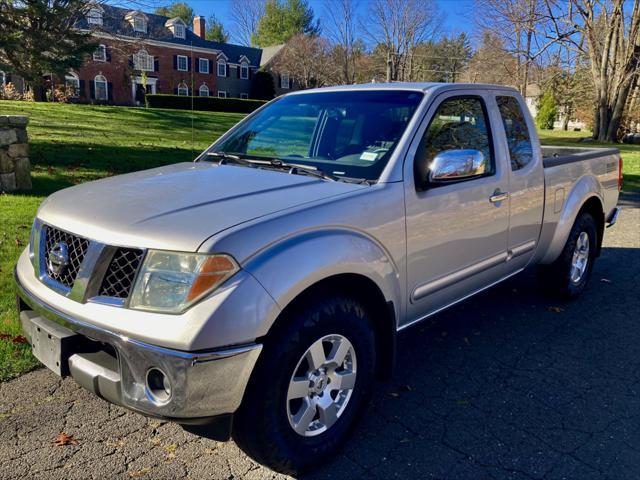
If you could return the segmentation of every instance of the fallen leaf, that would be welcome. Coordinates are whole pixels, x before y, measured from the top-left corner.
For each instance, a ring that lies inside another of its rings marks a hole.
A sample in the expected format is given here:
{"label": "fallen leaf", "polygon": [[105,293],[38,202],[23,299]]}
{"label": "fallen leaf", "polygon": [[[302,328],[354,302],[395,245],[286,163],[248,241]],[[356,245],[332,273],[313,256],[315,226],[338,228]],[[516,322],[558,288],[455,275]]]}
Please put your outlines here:
{"label": "fallen leaf", "polygon": [[15,238],[15,245],[18,246],[22,246],[23,244],[22,240],[18,239],[20,238]]}
{"label": "fallen leaf", "polygon": [[5,333],[1,333],[0,336],[0,340],[8,340],[12,338],[12,335]]}
{"label": "fallen leaf", "polygon": [[599,280],[603,283],[611,284],[612,282],[612,281],[606,278],[602,278]]}
{"label": "fallen leaf", "polygon": [[150,467],[146,467],[142,469],[137,471],[130,472],[129,475],[132,478],[140,478],[145,476],[151,472],[151,468]]}
{"label": "fallen leaf", "polygon": [[18,335],[14,337],[13,336],[12,342],[15,344],[23,344],[27,343],[27,339],[23,336],[22,335]]}
{"label": "fallen leaf", "polygon": [[565,310],[561,308],[556,306],[547,307],[550,312],[556,313],[560,313],[564,311]]}
{"label": "fallen leaf", "polygon": [[163,447],[166,452],[171,453],[175,452],[177,448],[177,445],[175,444],[171,444]]}
{"label": "fallen leaf", "polygon": [[77,445],[78,441],[75,439],[73,435],[69,435],[63,432],[61,432],[54,440],[54,444],[57,446],[73,445]]}

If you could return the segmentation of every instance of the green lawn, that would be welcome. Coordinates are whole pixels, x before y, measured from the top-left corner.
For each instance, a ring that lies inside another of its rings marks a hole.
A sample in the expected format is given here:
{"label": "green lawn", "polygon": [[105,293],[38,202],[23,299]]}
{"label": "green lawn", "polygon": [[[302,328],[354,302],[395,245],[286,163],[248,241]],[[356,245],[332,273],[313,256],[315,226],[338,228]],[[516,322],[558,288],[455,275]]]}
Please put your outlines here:
{"label": "green lawn", "polygon": [[22,114],[30,116],[29,130],[34,190],[28,194],[0,195],[0,382],[34,368],[37,363],[30,354],[28,346],[20,342],[20,331],[15,306],[15,293],[12,277],[13,267],[20,253],[27,243],[32,220],[41,201],[49,194],[64,187],[112,175],[193,159],[195,155],[242,118],[242,114],[235,114],[113,107],[103,107],[0,101],[0,114]]}
{"label": "green lawn", "polygon": [[623,160],[623,171],[624,177],[623,192],[628,193],[640,193],[640,145],[614,144],[595,142],[578,142],[582,138],[590,136],[590,132],[582,132],[551,130],[543,130],[538,132],[542,143],[546,145],[582,147],[613,147],[618,148],[621,152]]}
{"label": "green lawn", "polygon": [[[0,381],[19,375],[37,365],[26,344],[20,342],[20,331],[15,306],[15,293],[12,277],[13,267],[20,253],[27,243],[31,223],[38,206],[45,196],[59,189],[79,183],[108,176],[191,159],[221,134],[242,118],[242,114],[234,114],[112,107],[101,107],[0,101],[0,114],[27,114],[30,118],[29,129],[34,189],[28,194],[9,194],[0,196]],[[640,146],[615,145],[623,151],[625,163],[625,191],[640,191]],[[540,134],[545,144],[594,146],[600,144],[592,143],[577,144],[577,138],[588,135],[584,132],[545,131]]]}

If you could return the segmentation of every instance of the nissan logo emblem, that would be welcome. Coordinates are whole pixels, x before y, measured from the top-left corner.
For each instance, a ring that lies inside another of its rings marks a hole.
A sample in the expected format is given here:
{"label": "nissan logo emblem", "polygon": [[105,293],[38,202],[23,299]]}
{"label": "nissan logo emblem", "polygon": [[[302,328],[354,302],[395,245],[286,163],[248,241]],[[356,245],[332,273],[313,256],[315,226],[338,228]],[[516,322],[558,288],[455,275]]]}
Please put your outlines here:
{"label": "nissan logo emblem", "polygon": [[69,264],[69,258],[68,245],[64,242],[59,242],[54,244],[49,253],[48,262],[48,267],[51,272],[56,275],[61,275]]}

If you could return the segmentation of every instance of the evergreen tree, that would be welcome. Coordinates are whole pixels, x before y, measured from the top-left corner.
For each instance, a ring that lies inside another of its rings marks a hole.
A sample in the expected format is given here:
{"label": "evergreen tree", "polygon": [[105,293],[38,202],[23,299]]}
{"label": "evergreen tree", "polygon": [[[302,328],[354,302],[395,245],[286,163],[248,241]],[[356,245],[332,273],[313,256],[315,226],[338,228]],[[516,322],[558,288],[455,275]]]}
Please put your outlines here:
{"label": "evergreen tree", "polygon": [[229,34],[224,27],[221,21],[219,21],[215,15],[211,15],[207,22],[206,39],[208,40],[215,41],[220,43],[224,43],[228,42],[229,38]]}
{"label": "evergreen tree", "polygon": [[307,0],[268,0],[265,6],[265,12],[258,24],[257,30],[252,39],[252,43],[260,47],[264,47],[286,43],[289,39],[298,34],[313,35],[319,34],[320,30],[319,23],[314,21],[314,13]]}
{"label": "evergreen tree", "polygon": [[194,12],[192,8],[187,4],[183,2],[175,2],[168,6],[163,6],[156,9],[155,12],[156,14],[166,16],[170,18],[180,17],[187,25],[191,25],[193,21],[194,16]]}
{"label": "evergreen tree", "polygon": [[44,99],[43,87],[45,74],[51,73],[62,79],[70,69],[79,69],[87,56],[97,48],[97,43],[93,41],[89,32],[77,30],[76,24],[83,15],[87,4],[85,0],[42,0],[16,1],[0,0],[0,63],[10,65],[12,72],[22,77],[33,90],[35,100],[39,101]]}
{"label": "evergreen tree", "polygon": [[550,90],[546,90],[541,98],[539,110],[536,117],[536,125],[541,129],[553,129],[554,123],[558,112],[554,96]]}

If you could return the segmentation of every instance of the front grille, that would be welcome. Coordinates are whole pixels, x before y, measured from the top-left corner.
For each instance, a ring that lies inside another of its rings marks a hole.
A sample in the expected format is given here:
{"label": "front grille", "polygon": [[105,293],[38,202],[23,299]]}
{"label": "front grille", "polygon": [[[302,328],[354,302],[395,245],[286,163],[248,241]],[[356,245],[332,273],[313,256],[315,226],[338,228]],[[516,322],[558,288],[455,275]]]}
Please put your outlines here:
{"label": "front grille", "polygon": [[[77,276],[87,251],[89,244],[89,240],[55,228],[50,226],[43,226],[45,239],[45,256],[44,254],[46,272],[49,277],[67,287],[72,288]],[[68,261],[67,266],[57,273],[52,271],[49,260],[50,253],[54,246],[64,244],[66,244],[68,255]]]}
{"label": "front grille", "polygon": [[118,248],[108,268],[99,291],[100,296],[112,297],[124,299],[128,298],[133,285],[133,282],[144,253],[143,250],[127,248]]}

